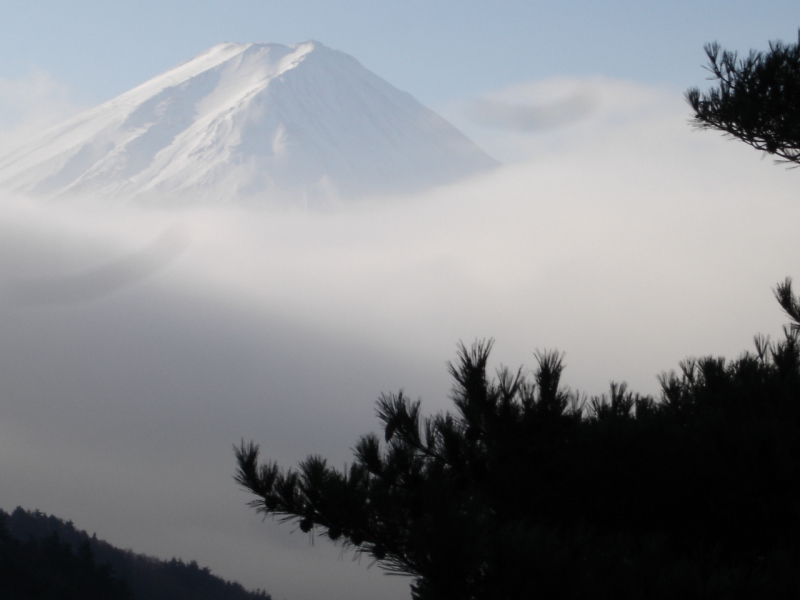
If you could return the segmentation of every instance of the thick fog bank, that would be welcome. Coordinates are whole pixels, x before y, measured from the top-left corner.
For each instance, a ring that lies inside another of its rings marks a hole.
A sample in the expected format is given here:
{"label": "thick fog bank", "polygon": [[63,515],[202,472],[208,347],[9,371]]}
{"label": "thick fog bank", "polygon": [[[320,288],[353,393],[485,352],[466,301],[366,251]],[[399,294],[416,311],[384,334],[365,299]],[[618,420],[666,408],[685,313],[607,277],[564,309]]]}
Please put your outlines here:
{"label": "thick fog bank", "polygon": [[[314,451],[338,466],[348,459],[358,435],[377,428],[373,406],[378,394],[403,388],[430,412],[448,408],[446,361],[454,359],[457,342],[494,337],[494,364],[533,366],[535,349],[557,348],[566,352],[564,383],[592,395],[605,392],[611,380],[625,380],[638,392],[657,393],[657,375],[688,355],[739,355],[757,332],[779,336],[784,320],[770,289],[786,276],[800,276],[798,172],[776,167],[745,146],[689,131],[682,101],[660,91],[640,90],[620,109],[613,99],[631,91],[596,81],[576,107],[578,117],[560,121],[556,132],[530,133],[531,116],[522,113],[520,130],[506,134],[512,164],[483,177],[407,198],[377,199],[324,212],[137,208],[114,203],[45,205],[7,196],[0,198],[0,471],[0,507],[41,508],[135,551],[197,560],[218,574],[288,599],[333,598],[407,598],[409,582],[354,563],[319,538],[312,547],[304,534],[254,516],[232,479],[235,468],[231,446],[242,438],[259,442],[267,456],[291,465]],[[507,126],[511,117],[488,119],[496,104],[483,105],[482,119]]]}

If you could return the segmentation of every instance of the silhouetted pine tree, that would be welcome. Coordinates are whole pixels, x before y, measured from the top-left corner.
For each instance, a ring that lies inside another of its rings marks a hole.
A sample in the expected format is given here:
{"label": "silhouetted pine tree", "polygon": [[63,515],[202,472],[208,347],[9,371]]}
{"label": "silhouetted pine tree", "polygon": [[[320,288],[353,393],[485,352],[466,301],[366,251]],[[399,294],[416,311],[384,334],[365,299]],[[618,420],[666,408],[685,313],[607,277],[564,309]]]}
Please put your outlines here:
{"label": "silhouetted pine tree", "polygon": [[716,42],[705,47],[709,62],[707,67],[718,86],[702,94],[696,87],[688,90],[686,97],[694,112],[693,122],[698,128],[720,130],[762,151],[778,156],[781,160],[800,163],[800,46],[773,41],[768,52],[751,51],[747,58],[740,60],[735,52],[723,51]]}
{"label": "silhouetted pine tree", "polygon": [[420,404],[401,393],[381,396],[377,411],[384,435],[364,435],[355,446],[355,463],[340,472],[318,456],[310,456],[295,469],[283,470],[272,462],[260,463],[258,445],[243,442],[236,450],[239,468],[236,480],[258,498],[251,503],[258,511],[298,522],[302,532],[314,531],[369,555],[388,571],[413,576],[412,593],[418,599],[594,598],[623,599],[800,598],[800,454],[800,306],[788,280],[777,288],[777,297],[793,322],[779,343],[756,337],[756,350],[731,361],[713,357],[683,361],[679,373],[663,374],[659,399],[631,393],[624,384],[612,384],[609,394],[588,399],[560,385],[564,362],[557,352],[539,353],[533,378],[501,368],[493,379],[486,375],[492,341],[460,348],[457,363],[450,365],[455,411],[423,418]]}

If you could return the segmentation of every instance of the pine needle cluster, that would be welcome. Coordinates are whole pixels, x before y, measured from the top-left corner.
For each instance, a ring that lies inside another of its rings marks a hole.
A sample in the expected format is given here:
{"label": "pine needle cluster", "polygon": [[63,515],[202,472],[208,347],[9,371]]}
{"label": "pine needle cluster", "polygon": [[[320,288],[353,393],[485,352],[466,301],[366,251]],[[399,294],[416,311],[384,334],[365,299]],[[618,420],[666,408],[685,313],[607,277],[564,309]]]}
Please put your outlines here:
{"label": "pine needle cluster", "polygon": [[310,456],[295,469],[284,470],[273,462],[260,463],[258,445],[243,442],[236,450],[239,468],[236,480],[255,495],[254,508],[369,555],[388,571],[413,577],[412,591],[415,599],[588,598],[800,598],[800,516],[800,305],[788,280],[777,287],[776,296],[793,322],[778,343],[757,336],[755,349],[732,361],[711,357],[683,361],[678,372],[662,374],[659,398],[631,393],[624,384],[612,384],[608,394],[588,398],[561,385],[564,357],[557,352],[536,353],[537,366],[532,374],[500,368],[493,377],[487,375],[491,340],[460,348],[457,361],[451,365],[453,411],[429,416],[403,393],[383,395],[376,405],[383,434],[366,434],[356,443],[354,464],[342,471],[330,467],[322,456]]}
{"label": "pine needle cluster", "polygon": [[736,52],[723,51],[717,42],[707,45],[705,49],[709,62],[707,66],[717,86],[703,93],[695,87],[687,91],[686,98],[694,112],[693,124],[700,129],[717,129],[766,153],[776,155],[780,162],[800,163],[800,45],[772,42],[767,52],[751,51],[746,58],[740,59]]}

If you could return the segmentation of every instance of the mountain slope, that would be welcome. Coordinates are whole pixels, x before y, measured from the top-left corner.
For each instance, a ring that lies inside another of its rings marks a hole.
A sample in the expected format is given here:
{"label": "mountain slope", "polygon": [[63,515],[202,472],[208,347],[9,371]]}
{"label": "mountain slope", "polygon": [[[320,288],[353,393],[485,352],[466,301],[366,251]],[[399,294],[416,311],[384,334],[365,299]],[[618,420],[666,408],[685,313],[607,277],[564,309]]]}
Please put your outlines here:
{"label": "mountain slope", "polygon": [[[79,558],[88,556],[88,563],[100,565],[99,573],[112,583],[122,579],[130,593],[118,596],[137,600],[270,600],[271,596],[264,591],[248,592],[239,584],[226,581],[212,574],[208,568],[200,568],[194,560],[188,564],[176,559],[165,561],[118,548],[74,528],[73,524],[37,511],[26,511],[18,506],[10,515],[0,509],[0,532],[24,542],[40,540],[61,549],[68,559],[71,551]],[[0,564],[0,576],[8,573],[8,565]],[[48,570],[39,576],[54,577]],[[102,596],[82,596],[86,598]]]}
{"label": "mountain slope", "polygon": [[287,47],[275,44],[221,44],[114,99],[45,132],[0,159],[0,188],[51,198],[84,195],[124,199],[222,202],[250,200],[260,203],[312,203],[380,194],[413,191],[450,182],[495,166],[495,162],[446,121],[360,65],[354,58],[313,41]]}

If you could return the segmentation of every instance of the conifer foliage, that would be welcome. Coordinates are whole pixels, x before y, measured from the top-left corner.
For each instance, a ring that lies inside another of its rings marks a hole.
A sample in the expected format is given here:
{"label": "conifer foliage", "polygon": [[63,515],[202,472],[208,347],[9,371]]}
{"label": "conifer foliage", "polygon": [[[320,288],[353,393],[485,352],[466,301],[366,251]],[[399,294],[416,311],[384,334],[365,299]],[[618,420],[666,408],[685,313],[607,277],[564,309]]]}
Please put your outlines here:
{"label": "conifer foliage", "polygon": [[793,322],[778,343],[757,336],[755,350],[732,361],[712,357],[683,361],[678,373],[662,374],[660,398],[632,394],[624,384],[612,384],[608,395],[587,398],[562,386],[563,356],[556,352],[538,353],[534,375],[500,368],[494,378],[487,375],[491,341],[460,348],[457,361],[450,365],[455,411],[424,417],[420,404],[401,393],[381,396],[376,407],[384,434],[367,434],[356,443],[354,464],[342,471],[332,468],[319,456],[310,456],[295,469],[284,470],[272,462],[260,463],[258,445],[243,442],[236,450],[239,468],[236,480],[256,496],[251,506],[285,521],[297,521],[302,532],[316,532],[371,556],[388,571],[413,577],[412,592],[415,599],[586,598],[632,599],[703,598],[800,598],[800,476],[800,305],[788,280],[777,287],[776,296]]}
{"label": "conifer foliage", "polygon": [[788,44],[772,42],[768,52],[751,51],[747,58],[739,59],[736,52],[723,51],[717,43],[708,44],[705,49],[709,60],[708,69],[717,83],[716,87],[702,93],[696,87],[687,91],[686,98],[694,112],[693,124],[699,128],[720,130],[760,150],[777,156],[780,161],[800,163],[800,44]]}

